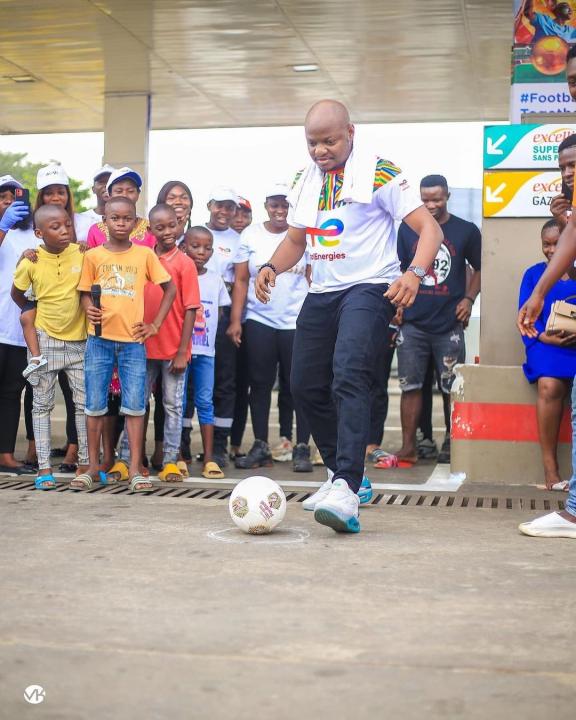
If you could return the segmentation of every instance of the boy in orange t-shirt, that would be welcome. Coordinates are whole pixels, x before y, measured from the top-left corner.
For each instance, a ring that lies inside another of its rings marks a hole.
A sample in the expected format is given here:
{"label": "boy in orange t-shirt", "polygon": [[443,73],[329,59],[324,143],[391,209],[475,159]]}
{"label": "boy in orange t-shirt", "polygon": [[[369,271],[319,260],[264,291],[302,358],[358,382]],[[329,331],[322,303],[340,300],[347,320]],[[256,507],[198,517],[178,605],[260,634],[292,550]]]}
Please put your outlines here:
{"label": "boy in orange t-shirt", "polygon": [[[156,242],[154,251],[163,267],[170,275],[176,291],[176,297],[160,331],[146,341],[147,367],[146,398],[149,398],[152,387],[161,377],[162,383],[162,398],[165,415],[163,449],[163,467],[159,474],[160,479],[169,482],[183,481],[183,475],[177,465],[180,444],[186,371],[191,352],[191,339],[197,310],[201,305],[200,301],[197,270],[193,261],[180,251],[176,244],[180,232],[177,215],[172,207],[166,204],[158,204],[149,212],[149,225]],[[147,283],[145,290],[144,322],[152,322],[157,315],[162,299],[162,290],[152,283]],[[120,448],[120,463],[125,463],[128,453],[127,443],[124,438]]]}
{"label": "boy in orange t-shirt", "polygon": [[[114,367],[117,366],[122,388],[122,401],[120,412],[126,416],[126,429],[130,450],[128,477],[133,492],[149,490],[153,485],[140,474],[146,395],[146,353],[144,343],[149,337],[157,334],[172,305],[176,292],[170,277],[152,250],[132,243],[129,238],[136,222],[136,207],[129,198],[117,197],[106,202],[104,219],[109,233],[109,242],[86,252],[78,289],[82,292],[81,301],[90,323],[85,360],[86,407],[90,468],[72,482],[72,486],[77,489],[91,487],[93,480],[98,478],[100,445],[104,416],[108,409],[108,389]],[[144,323],[144,287],[149,281],[161,286],[164,293],[157,312],[152,322]],[[101,286],[101,310],[93,303],[92,286]]]}

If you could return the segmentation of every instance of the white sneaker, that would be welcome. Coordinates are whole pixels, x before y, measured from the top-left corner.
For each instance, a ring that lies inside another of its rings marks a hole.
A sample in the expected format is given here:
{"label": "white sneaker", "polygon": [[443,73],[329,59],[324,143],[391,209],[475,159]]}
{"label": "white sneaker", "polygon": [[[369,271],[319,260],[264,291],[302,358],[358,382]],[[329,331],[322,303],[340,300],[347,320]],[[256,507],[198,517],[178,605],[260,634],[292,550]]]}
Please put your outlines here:
{"label": "white sneaker", "polygon": [[318,503],[325,499],[328,495],[332,487],[333,471],[327,468],[327,479],[319,489],[312,495],[301,503],[304,510],[313,511]]}
{"label": "white sneaker", "polygon": [[559,538],[571,538],[576,539],[576,524],[564,518],[557,512],[553,512],[535,519],[535,520],[523,523],[519,525],[520,532],[526,535],[534,537]]}
{"label": "white sneaker", "polygon": [[359,512],[359,497],[350,488],[344,478],[337,478],[333,483],[329,492],[325,499],[317,503],[314,512],[314,517],[316,521],[331,528],[337,532],[360,533]]}
{"label": "white sneaker", "polygon": [[285,437],[281,437],[279,443],[271,449],[271,452],[273,460],[279,462],[288,462],[292,461],[293,446],[290,440]]}

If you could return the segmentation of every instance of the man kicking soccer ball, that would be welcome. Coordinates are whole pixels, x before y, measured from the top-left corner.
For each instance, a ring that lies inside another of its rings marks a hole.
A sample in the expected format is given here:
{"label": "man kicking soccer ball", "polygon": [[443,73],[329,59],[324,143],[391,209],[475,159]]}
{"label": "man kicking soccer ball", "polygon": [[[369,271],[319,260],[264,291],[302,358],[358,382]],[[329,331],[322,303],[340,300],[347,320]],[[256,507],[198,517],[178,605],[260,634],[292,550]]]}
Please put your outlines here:
{"label": "man kicking soccer ball", "polygon": [[[312,267],[312,283],[298,319],[293,351],[291,383],[294,402],[299,403],[309,422],[311,431],[328,471],[328,479],[306,503],[317,521],[340,532],[359,532],[359,493],[364,473],[364,461],[370,421],[370,395],[376,363],[382,358],[389,324],[396,311],[394,306],[407,307],[413,303],[423,277],[435,258],[444,237],[441,230],[397,165],[354,148],[354,130],[346,108],[339,102],[328,100],[317,102],[306,115],[305,134],[312,163],[297,176],[289,196],[288,233],[270,260],[261,267],[254,286],[259,300],[267,303],[277,274],[288,271],[300,260],[307,246]],[[420,238],[412,266],[401,276],[396,247],[395,221],[404,220]]]}

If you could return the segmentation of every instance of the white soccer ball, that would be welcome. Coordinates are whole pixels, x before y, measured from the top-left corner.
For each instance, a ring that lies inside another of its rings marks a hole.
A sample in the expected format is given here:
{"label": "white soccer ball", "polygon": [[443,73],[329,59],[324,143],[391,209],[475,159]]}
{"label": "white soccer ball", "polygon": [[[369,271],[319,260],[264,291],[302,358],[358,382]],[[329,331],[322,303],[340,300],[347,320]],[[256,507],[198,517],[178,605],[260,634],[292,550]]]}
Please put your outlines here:
{"label": "white soccer ball", "polygon": [[236,485],[229,499],[229,509],[230,515],[235,524],[244,532],[251,534],[269,534],[283,519],[286,512],[286,498],[282,488],[274,481],[264,476],[253,476],[243,480]]}

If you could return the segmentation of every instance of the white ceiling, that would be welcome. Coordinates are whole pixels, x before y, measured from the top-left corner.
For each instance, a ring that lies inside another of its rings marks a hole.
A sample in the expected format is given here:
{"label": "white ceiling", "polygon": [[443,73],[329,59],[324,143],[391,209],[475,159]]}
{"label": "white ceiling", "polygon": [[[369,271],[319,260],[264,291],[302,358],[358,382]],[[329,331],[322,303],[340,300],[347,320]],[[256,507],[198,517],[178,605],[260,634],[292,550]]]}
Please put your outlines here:
{"label": "white ceiling", "polygon": [[[355,121],[370,122],[490,120],[507,118],[513,8],[510,0],[36,0],[0,0],[0,133],[102,130],[105,93],[150,92],[152,97],[152,125],[153,129],[301,124],[308,106],[326,96],[346,102]],[[292,64],[317,63],[319,72],[303,74],[292,71]],[[30,74],[36,82],[16,83],[11,77]]]}

